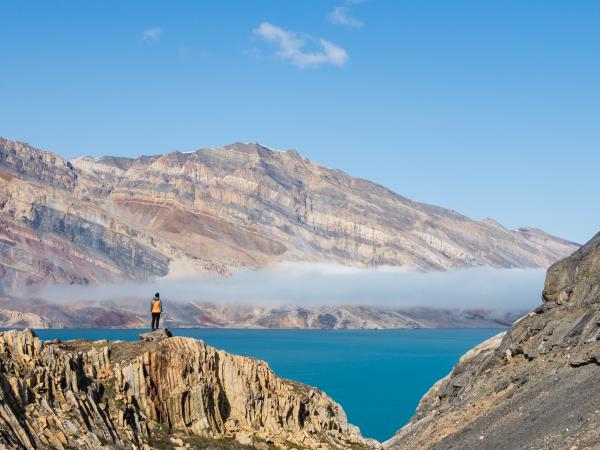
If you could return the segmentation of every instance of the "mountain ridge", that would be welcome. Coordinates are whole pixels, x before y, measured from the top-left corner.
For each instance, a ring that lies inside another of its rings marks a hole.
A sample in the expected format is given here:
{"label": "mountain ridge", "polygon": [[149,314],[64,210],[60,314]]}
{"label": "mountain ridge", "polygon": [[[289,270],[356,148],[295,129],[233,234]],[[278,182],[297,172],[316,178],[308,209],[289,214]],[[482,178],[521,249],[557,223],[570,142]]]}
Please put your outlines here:
{"label": "mountain ridge", "polygon": [[[389,329],[412,328],[494,328],[510,326],[522,313],[518,311],[492,311],[481,308],[465,310],[421,307],[403,308],[363,305],[291,305],[265,306],[242,304],[223,304],[189,301],[171,301],[168,308],[168,315],[161,321],[173,328],[185,328],[189,327],[251,329]],[[64,301],[54,302],[29,297],[25,303],[22,298],[0,298],[0,328],[17,328],[142,328],[148,326],[147,301],[139,298],[119,301]]]}
{"label": "mountain ridge", "polygon": [[518,267],[544,267],[576,249],[578,245],[546,234],[509,230],[494,222],[472,220],[456,211],[412,201],[380,185],[311,162],[294,151],[278,152],[256,144],[238,144],[186,153],[177,152],[134,158],[112,157],[66,159],[23,143],[0,138],[0,261],[0,286],[7,293],[35,288],[48,282],[63,284],[96,284],[127,279],[144,279],[168,276],[194,276],[211,271],[227,275],[241,268],[258,269],[286,261],[333,262],[365,268],[389,265],[424,271],[486,265],[499,268]]}

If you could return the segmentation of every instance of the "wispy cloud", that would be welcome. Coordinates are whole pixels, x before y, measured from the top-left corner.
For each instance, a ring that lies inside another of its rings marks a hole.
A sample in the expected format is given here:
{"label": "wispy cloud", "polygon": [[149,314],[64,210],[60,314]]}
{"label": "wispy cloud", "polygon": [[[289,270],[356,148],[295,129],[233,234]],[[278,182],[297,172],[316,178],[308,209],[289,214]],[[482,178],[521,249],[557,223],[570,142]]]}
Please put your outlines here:
{"label": "wispy cloud", "polygon": [[142,39],[146,42],[159,42],[162,36],[162,29],[159,27],[155,27],[144,30],[142,34]]}
{"label": "wispy cloud", "polygon": [[349,8],[346,6],[337,6],[328,16],[329,21],[334,24],[342,25],[354,28],[359,28],[365,25],[361,21],[349,15]]}
{"label": "wispy cloud", "polygon": [[343,66],[349,58],[346,50],[325,39],[318,39],[320,50],[315,52],[306,51],[305,49],[310,41],[314,41],[312,37],[288,31],[267,22],[262,22],[259,27],[253,30],[255,34],[264,40],[277,46],[275,55],[281,59],[288,61],[301,68],[312,67],[317,67],[324,64],[329,64],[339,66]]}

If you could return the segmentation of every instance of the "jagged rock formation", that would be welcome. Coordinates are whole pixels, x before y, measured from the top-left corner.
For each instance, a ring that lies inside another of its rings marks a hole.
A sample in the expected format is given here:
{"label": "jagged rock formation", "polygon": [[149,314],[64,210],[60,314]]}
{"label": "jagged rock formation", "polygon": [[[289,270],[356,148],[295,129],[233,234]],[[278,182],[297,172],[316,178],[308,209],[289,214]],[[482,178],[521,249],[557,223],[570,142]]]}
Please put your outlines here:
{"label": "jagged rock formation", "polygon": [[555,264],[549,269],[543,293],[543,305],[514,324],[510,330],[491,339],[467,353],[448,376],[434,385],[421,401],[414,418],[384,445],[389,448],[400,449],[426,448],[431,449],[466,448],[489,449],[588,449],[600,443],[600,333],[600,233],[587,244],[571,256]]}
{"label": "jagged rock formation", "polygon": [[136,158],[79,158],[69,161],[22,143],[0,138],[0,287],[5,293],[26,291],[45,283],[85,284],[156,277],[193,275],[208,271],[226,274],[240,267],[258,268],[284,261],[326,261],[358,266],[396,265],[419,270],[437,270],[484,265],[496,267],[545,267],[572,252],[577,245],[531,229],[509,230],[491,220],[475,221],[453,211],[412,201],[377,185],[310,162],[294,151],[277,152],[256,144],[237,144],[220,148]]}
{"label": "jagged rock formation", "polygon": [[205,448],[213,439],[213,448],[248,448],[237,444],[233,440],[260,448],[369,448],[379,446],[376,442],[362,438],[357,428],[348,424],[340,406],[318,390],[275,376],[266,363],[216,350],[195,339],[174,337],[151,342],[122,343],[78,341],[45,345],[30,330],[0,332],[0,443],[10,448],[104,449],[147,448]]}

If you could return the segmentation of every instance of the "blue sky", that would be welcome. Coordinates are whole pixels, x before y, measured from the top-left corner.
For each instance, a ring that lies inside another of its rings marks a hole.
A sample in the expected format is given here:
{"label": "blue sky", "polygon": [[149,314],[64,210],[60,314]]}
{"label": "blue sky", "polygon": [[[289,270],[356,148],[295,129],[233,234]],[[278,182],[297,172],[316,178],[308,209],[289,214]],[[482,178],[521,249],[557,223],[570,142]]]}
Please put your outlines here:
{"label": "blue sky", "polygon": [[222,145],[238,141],[257,141],[274,148],[294,148],[313,160],[383,184],[404,196],[458,210],[476,219],[492,217],[509,227],[532,225],[583,243],[600,229],[598,174],[600,163],[600,1],[534,1],[319,0],[287,1],[264,0],[214,1],[5,1],[0,2],[0,135],[24,141],[67,157],[85,154],[141,155]]}

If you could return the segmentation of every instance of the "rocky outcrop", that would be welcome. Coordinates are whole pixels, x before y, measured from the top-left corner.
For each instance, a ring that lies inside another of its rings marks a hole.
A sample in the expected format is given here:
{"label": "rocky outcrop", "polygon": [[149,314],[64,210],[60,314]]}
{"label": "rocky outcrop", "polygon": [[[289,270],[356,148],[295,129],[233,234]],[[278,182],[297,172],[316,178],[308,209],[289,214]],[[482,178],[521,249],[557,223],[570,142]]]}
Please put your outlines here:
{"label": "rocky outcrop", "polygon": [[0,140],[0,290],[21,293],[45,283],[85,284],[169,276],[190,276],[205,272],[230,273],[241,267],[259,268],[286,261],[333,262],[361,267],[391,265],[426,271],[485,265],[495,267],[545,267],[576,249],[577,245],[532,229],[508,230],[492,220],[475,221],[453,211],[412,201],[375,184],[313,163],[294,151],[278,152],[257,144],[239,144],[187,153],[178,152],[136,159],[108,157],[97,159],[86,157],[66,161],[58,156],[15,141]]}
{"label": "rocky outcrop", "polygon": [[50,152],[44,152],[25,143],[13,141],[0,137],[0,166],[3,170],[2,177],[5,179],[15,176],[25,179],[44,182],[63,189],[71,191],[75,188],[77,181],[77,174],[72,164],[59,156]]}
{"label": "rocky outcrop", "polygon": [[348,424],[340,406],[316,389],[277,377],[264,362],[219,351],[195,339],[174,337],[148,342],[99,342],[80,341],[52,344],[43,343],[30,330],[0,332],[0,443],[10,448],[72,448],[91,449],[205,447],[207,441],[219,439],[217,448],[241,448],[235,441],[260,448],[369,448],[378,446],[377,442],[363,439],[356,428]]}
{"label": "rocky outcrop", "polygon": [[169,338],[173,336],[169,329],[163,328],[159,328],[149,332],[145,332],[138,335],[140,339],[145,342],[155,342]]}
{"label": "rocky outcrop", "polygon": [[600,381],[600,233],[571,256],[550,267],[543,292],[543,305],[518,321],[508,330],[467,353],[448,376],[436,384],[422,399],[414,417],[385,446],[396,449],[430,448],[435,449],[460,448],[501,449],[577,449],[590,448],[600,442],[600,392],[598,388]]}

